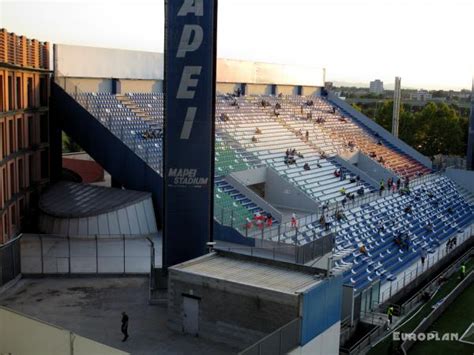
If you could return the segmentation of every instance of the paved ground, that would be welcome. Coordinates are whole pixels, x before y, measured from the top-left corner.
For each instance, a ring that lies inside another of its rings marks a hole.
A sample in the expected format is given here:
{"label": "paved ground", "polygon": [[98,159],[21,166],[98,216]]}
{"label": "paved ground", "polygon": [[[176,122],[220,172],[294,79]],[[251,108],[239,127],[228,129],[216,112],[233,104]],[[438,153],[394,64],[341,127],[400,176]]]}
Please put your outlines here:
{"label": "paved ground", "polygon": [[[237,353],[237,349],[233,349],[223,345],[209,342],[201,339],[173,332],[167,328],[167,310],[165,305],[148,306],[148,278],[100,278],[60,278],[26,279],[20,281],[14,286],[0,295],[0,304],[26,314],[72,331],[80,335],[134,354],[230,354]],[[129,314],[129,341],[121,343],[120,323],[122,310]]]}

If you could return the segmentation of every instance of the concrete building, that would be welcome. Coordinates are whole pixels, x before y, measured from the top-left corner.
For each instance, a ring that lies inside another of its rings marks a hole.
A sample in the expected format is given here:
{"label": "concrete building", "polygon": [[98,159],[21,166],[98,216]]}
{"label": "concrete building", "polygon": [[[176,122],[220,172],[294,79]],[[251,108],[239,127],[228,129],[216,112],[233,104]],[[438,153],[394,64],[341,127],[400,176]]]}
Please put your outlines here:
{"label": "concrete building", "polygon": [[381,80],[377,79],[375,80],[370,82],[369,92],[373,94],[380,95],[384,93],[384,90],[383,83]]}
{"label": "concrete building", "polygon": [[432,94],[427,91],[422,89],[410,94],[410,99],[416,101],[427,101],[432,99]]}
{"label": "concrete building", "polygon": [[0,245],[15,237],[21,230],[33,220],[30,214],[30,206],[34,206],[37,202],[39,193],[49,181],[50,174],[49,149],[49,119],[48,108],[50,71],[49,70],[49,46],[47,42],[43,42],[9,33],[4,29],[0,29],[0,182]]}
{"label": "concrete building", "polygon": [[282,327],[289,333],[282,339],[287,343],[286,352],[298,347],[302,349],[301,353],[324,354],[338,353],[341,301],[340,277],[325,278],[322,270],[305,266],[231,253],[218,250],[202,257],[169,268],[169,289],[168,306],[169,326],[175,330],[241,348],[250,346],[265,336]]}

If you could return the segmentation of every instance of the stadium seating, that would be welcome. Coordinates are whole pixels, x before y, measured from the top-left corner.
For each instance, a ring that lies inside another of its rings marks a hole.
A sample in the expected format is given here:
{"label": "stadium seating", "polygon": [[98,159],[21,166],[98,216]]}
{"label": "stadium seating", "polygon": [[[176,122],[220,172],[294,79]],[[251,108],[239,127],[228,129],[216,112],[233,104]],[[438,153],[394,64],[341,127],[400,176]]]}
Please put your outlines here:
{"label": "stadium seating", "polygon": [[[275,171],[284,179],[320,204],[331,203],[343,212],[343,218],[337,219],[333,210],[325,215],[326,224],[315,222],[299,225],[297,229],[283,231],[278,235],[270,234],[267,238],[275,242],[294,245],[303,245],[332,232],[336,236],[333,258],[335,265],[334,272],[343,273],[345,282],[360,290],[376,280],[394,280],[400,272],[419,259],[422,249],[429,253],[474,221],[474,207],[463,199],[454,183],[447,178],[432,173],[426,181],[413,188],[409,194],[394,192],[372,200],[368,203],[355,204],[344,210],[339,202],[345,197],[340,191],[342,187],[347,192],[354,192],[362,186],[367,193],[373,192],[373,187],[366,180],[354,181],[354,173],[336,162],[334,155],[359,150],[367,155],[372,152],[385,158],[384,166],[399,176],[412,178],[431,173],[429,169],[410,157],[347,114],[338,110],[322,97],[283,96],[277,97],[267,95],[235,97],[228,95],[219,95],[216,102],[215,184],[214,188],[215,218],[221,223],[233,227],[245,235],[247,218],[252,220],[256,212],[266,216],[266,211],[235,188],[225,178],[229,173],[265,166]],[[122,96],[103,93],[77,94],[76,99],[131,149],[161,175],[162,164],[163,95],[152,93],[128,93]],[[410,248],[400,248],[393,239],[401,235],[409,237]],[[295,150],[295,164],[285,160],[286,150]],[[433,232],[425,227],[428,221],[433,225]],[[342,172],[339,178],[333,174],[338,168]],[[362,244],[367,249],[364,254],[359,250]],[[310,170],[303,169],[303,164],[309,164]],[[404,210],[411,205],[410,213]]]}

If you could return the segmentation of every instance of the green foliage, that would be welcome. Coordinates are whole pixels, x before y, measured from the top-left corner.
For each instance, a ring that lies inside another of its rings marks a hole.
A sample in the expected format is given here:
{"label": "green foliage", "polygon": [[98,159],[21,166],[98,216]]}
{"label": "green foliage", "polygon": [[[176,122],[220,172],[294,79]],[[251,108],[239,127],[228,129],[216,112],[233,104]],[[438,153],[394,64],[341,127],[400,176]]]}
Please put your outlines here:
{"label": "green foliage", "polygon": [[[411,112],[408,107],[402,106],[400,110],[400,118],[399,137],[404,141],[425,155],[432,156],[439,154],[464,156],[466,151],[467,143],[468,117],[460,117],[459,112],[464,113],[454,106],[449,105],[445,103],[436,103],[430,102],[417,112]],[[376,122],[387,130],[391,131],[393,108],[393,100],[386,100],[382,104],[376,103],[375,105],[362,107],[362,112],[369,117],[372,117]]]}
{"label": "green foliage", "polygon": [[62,147],[63,153],[67,153],[78,152],[82,151],[83,149],[69,137],[66,133],[62,132]]}

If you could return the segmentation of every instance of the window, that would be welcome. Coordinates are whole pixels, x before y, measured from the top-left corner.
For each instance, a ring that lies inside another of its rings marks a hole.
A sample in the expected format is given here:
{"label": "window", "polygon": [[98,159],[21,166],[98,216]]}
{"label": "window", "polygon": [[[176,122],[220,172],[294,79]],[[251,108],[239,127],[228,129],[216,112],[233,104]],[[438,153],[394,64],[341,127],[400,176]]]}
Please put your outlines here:
{"label": "window", "polygon": [[6,109],[4,105],[4,76],[2,75],[0,75],[0,112],[6,111]]}
{"label": "window", "polygon": [[35,138],[34,135],[34,117],[32,116],[28,116],[27,120],[28,122],[28,138],[29,146],[31,147],[32,145],[37,143]]}
{"label": "window", "polygon": [[18,176],[19,188],[20,190],[24,188],[25,187],[24,170],[24,163],[23,159],[19,159],[18,162]]}
{"label": "window", "polygon": [[23,147],[23,118],[19,118],[21,119],[17,119],[17,140],[18,148],[20,151]]}
{"label": "window", "polygon": [[9,120],[8,122],[9,148],[9,152],[10,154],[14,152],[15,151],[14,146],[15,137],[14,130],[14,120]]}
{"label": "window", "polygon": [[0,122],[0,160],[2,160],[6,154],[6,141],[5,126],[4,122]]}
{"label": "window", "polygon": [[16,109],[21,109],[22,107],[22,86],[21,77],[16,77]]}
{"label": "window", "polygon": [[40,77],[39,85],[40,95],[40,106],[47,106],[48,104],[48,81],[47,77],[43,77]]}
{"label": "window", "polygon": [[27,107],[29,108],[33,108],[34,106],[33,86],[33,80],[32,78],[28,78],[27,81]]}
{"label": "window", "polygon": [[8,111],[14,110],[14,100],[13,83],[13,78],[12,76],[8,76]]}
{"label": "window", "polygon": [[10,174],[10,183],[11,195],[13,195],[16,193],[15,182],[15,167],[14,163],[8,165]]}

